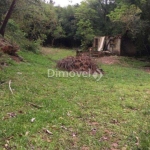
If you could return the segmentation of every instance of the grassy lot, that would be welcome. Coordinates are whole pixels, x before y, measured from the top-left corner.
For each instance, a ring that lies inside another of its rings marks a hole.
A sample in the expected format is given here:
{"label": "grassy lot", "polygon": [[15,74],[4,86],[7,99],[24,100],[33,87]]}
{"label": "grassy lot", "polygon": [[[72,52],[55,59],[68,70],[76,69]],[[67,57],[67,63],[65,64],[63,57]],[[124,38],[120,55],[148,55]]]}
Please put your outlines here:
{"label": "grassy lot", "polygon": [[[69,55],[75,55],[74,51],[44,48],[42,55],[25,52],[20,52],[20,54],[25,60],[25,62],[17,63],[9,61],[9,66],[0,71],[0,120],[0,149],[17,150],[132,150],[150,150],[150,75],[142,70],[141,67],[147,64],[130,58],[121,58],[121,63],[117,65],[107,65],[99,64],[106,74],[97,82],[93,77],[86,78],[80,77],[59,78],[57,77],[48,78],[47,71],[49,69],[55,69],[56,61]],[[11,84],[10,86],[13,90],[13,95],[9,89],[9,82],[11,79]]]}

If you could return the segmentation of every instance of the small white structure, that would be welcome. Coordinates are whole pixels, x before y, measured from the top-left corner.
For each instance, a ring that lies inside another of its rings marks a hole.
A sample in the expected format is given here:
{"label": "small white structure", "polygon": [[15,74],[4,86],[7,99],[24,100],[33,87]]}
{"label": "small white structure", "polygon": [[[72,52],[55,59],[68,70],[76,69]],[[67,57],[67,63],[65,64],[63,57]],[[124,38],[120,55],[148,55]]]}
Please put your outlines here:
{"label": "small white structure", "polygon": [[93,46],[96,51],[107,51],[113,54],[120,55],[121,53],[121,36],[113,36],[115,37],[111,36],[102,36],[100,37],[95,37],[94,39]]}
{"label": "small white structure", "polygon": [[98,41],[99,41],[98,44],[98,51],[102,51],[104,49],[105,37],[105,36],[101,37],[100,37]]}

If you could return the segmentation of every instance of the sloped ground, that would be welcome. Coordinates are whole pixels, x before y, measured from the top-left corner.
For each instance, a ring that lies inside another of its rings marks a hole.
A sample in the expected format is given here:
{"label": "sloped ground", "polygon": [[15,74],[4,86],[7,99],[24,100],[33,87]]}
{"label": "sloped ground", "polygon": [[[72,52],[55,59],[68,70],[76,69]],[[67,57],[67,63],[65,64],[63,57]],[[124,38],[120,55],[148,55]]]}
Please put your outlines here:
{"label": "sloped ground", "polygon": [[7,54],[15,56],[18,55],[16,53],[19,49],[19,47],[17,45],[13,44],[12,44],[7,40],[1,37],[0,38],[0,51],[1,51]]}
{"label": "sloped ground", "polygon": [[6,66],[9,64],[7,64],[10,60],[11,59],[16,61],[17,62],[23,61],[23,58],[18,55],[17,53],[19,50],[19,46],[18,46],[15,44],[13,44],[7,40],[1,37],[0,38],[0,67]]}
{"label": "sloped ground", "polygon": [[[138,59],[130,58],[119,56],[103,56],[105,57],[95,58],[94,58],[97,63],[109,65],[120,65],[126,67],[134,67],[136,66],[134,66],[136,62],[137,64],[138,62],[139,66],[137,65],[136,67],[138,68],[142,71],[147,71],[145,72],[150,73],[150,62],[145,60],[145,62],[140,62],[140,58],[138,61]],[[147,64],[146,66],[144,65]],[[135,63],[132,63],[133,62]]]}
{"label": "sloped ground", "polygon": [[149,65],[144,66],[143,69],[150,74],[150,62]]}
{"label": "sloped ground", "polygon": [[[20,52],[20,55],[24,57],[25,62],[9,64],[9,67],[5,67],[0,73],[0,86],[0,119],[0,149],[10,149],[14,150],[27,149],[52,150],[119,150],[137,149],[144,150],[148,149],[150,146],[150,100],[149,102],[150,94],[150,75],[139,68],[139,67],[144,66],[144,62],[123,58],[119,61],[127,62],[128,66],[100,64],[105,71],[105,75],[97,82],[92,76],[86,78],[77,76],[71,77],[62,77],[54,76],[48,78],[48,68],[57,71],[55,62],[68,56],[75,56],[74,52],[67,50],[57,49],[56,54],[54,49],[46,49],[49,51],[53,51],[53,54],[39,55],[27,52]],[[11,86],[13,93],[9,90]]]}

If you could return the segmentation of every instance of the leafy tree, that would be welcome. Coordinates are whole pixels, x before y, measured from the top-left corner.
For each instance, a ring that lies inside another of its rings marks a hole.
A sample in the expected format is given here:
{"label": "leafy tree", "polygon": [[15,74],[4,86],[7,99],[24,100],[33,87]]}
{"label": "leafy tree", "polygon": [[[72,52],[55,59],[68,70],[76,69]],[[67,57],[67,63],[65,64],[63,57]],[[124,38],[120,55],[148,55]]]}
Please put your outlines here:
{"label": "leafy tree", "polygon": [[0,0],[0,26],[2,23],[2,19],[3,15],[7,12],[9,5],[9,1],[5,0]]}
{"label": "leafy tree", "polygon": [[120,32],[120,34],[124,35],[132,40],[135,44],[139,52],[144,51],[148,54],[149,52],[150,54],[150,43],[149,38],[150,32],[149,27],[150,15],[149,11],[148,11],[150,7],[149,2],[148,0],[126,0],[128,1],[123,0],[121,1],[117,1],[117,7],[108,15],[112,22],[116,24],[121,24],[122,29]]}
{"label": "leafy tree", "polygon": [[88,2],[86,2],[86,1],[81,3],[80,7],[77,8],[75,14],[77,21],[77,27],[78,27],[76,32],[76,36],[80,39],[81,39],[81,47],[82,45],[83,49],[85,49],[90,45],[94,37],[94,30],[93,26],[94,24],[93,20],[97,18],[96,13],[96,11],[94,9],[90,8]]}
{"label": "leafy tree", "polygon": [[133,34],[131,35],[135,35],[138,32],[137,29],[139,25],[138,23],[140,22],[140,17],[141,11],[137,6],[133,5],[124,4],[120,6],[119,6],[113,11],[108,15],[113,22],[120,22],[125,23],[121,25],[124,25],[124,30],[122,30],[122,34],[123,34],[128,31],[129,31]]}
{"label": "leafy tree", "polygon": [[[1,27],[1,34],[4,34],[5,28],[8,21],[8,26],[6,29],[8,36],[13,36],[16,32],[18,36],[25,37],[33,42],[40,41],[41,45],[44,41],[44,43],[54,45],[58,45],[58,40],[60,44],[68,46],[77,45],[81,44],[85,50],[86,48],[92,44],[93,38],[94,36],[113,35],[120,34],[128,36],[136,45],[139,49],[145,51],[150,52],[150,11],[149,13],[150,5],[150,0],[86,0],[82,1],[80,5],[76,5],[64,7],[56,6],[54,5],[54,1],[52,0],[48,2],[45,0],[0,0],[0,18],[1,24],[8,9],[9,9],[11,2],[16,2],[16,7],[11,12],[6,18]],[[17,33],[13,28],[17,26]],[[11,20],[9,21],[10,16],[11,14]]]}
{"label": "leafy tree", "polygon": [[[110,20],[107,15],[114,7],[114,1],[100,0],[87,0],[83,2],[82,2],[80,6],[77,9],[75,14],[78,22],[77,24],[78,26],[77,32],[76,32],[80,39],[81,37],[82,41],[82,45],[85,45],[86,42],[89,46],[88,42],[89,43],[91,43],[91,40],[92,42],[94,36],[111,35],[112,33],[112,25]],[[84,27],[84,26],[86,26],[85,30]],[[82,33],[86,31],[86,33]],[[89,29],[86,28],[89,27]],[[91,35],[91,36],[88,35],[92,34]]]}
{"label": "leafy tree", "polygon": [[[3,37],[4,35],[6,26],[7,26],[8,21],[10,18],[14,9],[15,5],[21,3],[22,4],[22,0],[13,0],[9,8],[4,20],[1,26],[0,31],[0,33]],[[34,5],[38,3],[39,5],[40,1],[41,0],[25,0],[27,1],[23,1],[24,2],[32,4],[34,4]],[[21,7],[22,9],[22,6]]]}
{"label": "leafy tree", "polygon": [[76,34],[79,36],[81,36],[81,44],[83,45],[81,45],[84,50],[86,50],[90,45],[91,47],[92,40],[93,42],[94,35],[94,31],[91,25],[90,20],[88,20],[80,19],[80,21],[76,24],[78,25],[78,29]]}
{"label": "leafy tree", "polygon": [[55,40],[60,38],[65,37],[65,34],[62,28],[62,27],[57,25],[55,29],[54,29],[52,33],[52,39],[53,37],[52,42],[52,44],[50,45],[54,46],[54,42]]}
{"label": "leafy tree", "polygon": [[0,33],[3,37],[4,35],[6,26],[11,15],[17,0],[13,0],[9,9],[4,20],[0,29]]}
{"label": "leafy tree", "polygon": [[74,45],[76,42],[77,38],[75,34],[77,29],[77,21],[75,17],[75,11],[78,6],[79,5],[75,5],[73,6],[70,5],[66,7],[61,8],[63,7],[56,7],[56,12],[58,16],[58,20],[64,31],[65,35],[62,39],[63,42],[64,40],[64,44],[67,45],[65,41],[69,41],[69,44],[67,44],[71,46]]}

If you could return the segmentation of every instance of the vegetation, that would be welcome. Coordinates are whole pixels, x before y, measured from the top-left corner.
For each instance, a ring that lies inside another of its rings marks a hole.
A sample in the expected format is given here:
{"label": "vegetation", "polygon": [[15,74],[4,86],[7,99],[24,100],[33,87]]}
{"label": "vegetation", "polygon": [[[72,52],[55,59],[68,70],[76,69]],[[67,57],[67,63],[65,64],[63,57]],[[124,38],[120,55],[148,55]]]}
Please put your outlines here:
{"label": "vegetation", "polygon": [[[55,69],[56,61],[69,55],[74,55],[74,52],[68,50],[43,48],[42,54],[34,54],[30,52],[20,52],[20,55],[24,57],[25,61],[19,64],[17,63],[10,63],[9,67],[4,68],[0,73],[0,106],[1,112],[0,116],[1,120],[0,125],[0,149],[38,149],[46,150],[49,149],[105,149],[131,149],[148,150],[150,147],[150,136],[149,127],[150,104],[149,100],[150,92],[149,74],[140,69],[145,63],[129,58],[121,58],[122,65],[106,65],[98,64],[105,70],[105,74],[100,81],[97,82],[93,77],[87,78],[76,76],[72,78],[59,78],[55,76],[48,79],[47,72],[48,69]],[[10,79],[13,92],[13,95],[8,87]]]}
{"label": "vegetation", "polygon": [[[76,75],[68,78],[48,77],[48,69],[52,69],[57,72],[56,66],[56,62],[61,59],[68,56],[75,56],[75,51],[71,50],[76,47],[80,47],[85,50],[92,45],[93,37],[107,35],[121,35],[134,43],[137,49],[138,55],[150,55],[150,0],[85,0],[80,4],[65,7],[55,6],[53,0],[47,3],[43,0],[0,0],[0,38],[3,42],[3,35],[9,42],[9,46],[18,44],[20,48],[19,55],[11,56],[5,55],[0,47],[0,108],[1,112],[0,117],[0,149],[23,150],[30,149],[55,150],[74,149],[89,150],[107,149],[136,150],[150,150],[150,101],[149,103],[150,91],[149,72],[144,71],[144,66],[149,66],[149,62],[133,58],[120,57],[120,63],[111,65],[98,63],[105,73],[101,80],[97,81],[93,75],[87,78]],[[41,48],[41,46],[51,46],[52,48]],[[68,49],[60,49],[57,47],[67,47]],[[12,60],[18,58],[19,63]]]}
{"label": "vegetation", "polygon": [[[31,41],[37,42],[42,45],[58,46],[73,47],[77,47],[82,46],[83,49],[87,49],[87,47],[91,46],[94,36],[113,35],[122,35],[122,37],[130,39],[135,45],[139,54],[143,54],[150,55],[150,32],[149,28],[150,24],[150,15],[149,11],[150,4],[149,0],[108,0],[87,0],[83,1],[80,5],[78,4],[72,6],[70,5],[66,7],[54,6],[55,2],[51,0],[49,3],[46,3],[42,0],[35,0],[33,1],[29,0],[25,1],[21,0],[15,0],[16,6],[13,10],[13,14],[9,17],[19,29],[22,33],[21,37],[23,36]],[[2,24],[6,13],[9,9],[12,1],[6,0],[2,0],[0,3],[0,10],[1,30],[3,26]],[[15,31],[7,25],[6,32],[12,30],[15,35]]]}

